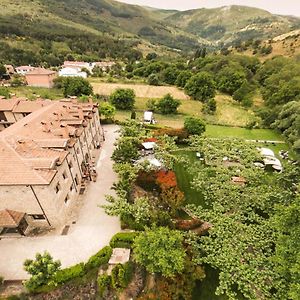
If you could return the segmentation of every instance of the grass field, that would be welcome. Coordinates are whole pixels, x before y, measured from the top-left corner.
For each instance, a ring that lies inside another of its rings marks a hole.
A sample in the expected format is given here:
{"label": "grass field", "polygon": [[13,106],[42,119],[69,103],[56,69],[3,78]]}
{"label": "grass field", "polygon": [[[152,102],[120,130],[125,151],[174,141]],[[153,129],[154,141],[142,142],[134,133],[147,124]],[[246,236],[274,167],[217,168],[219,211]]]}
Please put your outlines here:
{"label": "grass field", "polygon": [[[155,112],[155,118],[158,122],[158,124],[166,126],[175,127],[182,127],[186,116],[195,116],[204,119],[207,123],[212,124],[216,124],[220,125],[244,127],[250,122],[256,118],[253,112],[242,107],[240,105],[233,101],[231,97],[219,93],[216,97],[217,105],[217,109],[216,114],[212,115],[203,114],[202,111],[203,104],[199,101],[189,99],[181,100],[181,104],[178,110],[178,114],[172,115],[162,115]],[[145,97],[136,99],[135,107],[137,111],[137,116],[140,120],[142,117],[143,111],[147,109],[147,102],[149,98]],[[130,116],[131,112],[122,111],[118,111],[115,118],[122,121]]]}
{"label": "grass field", "polygon": [[52,88],[53,89],[25,86],[22,86],[18,87],[11,87],[9,88],[10,92],[14,94],[18,97],[25,97],[31,100],[33,100],[39,97],[52,100],[64,98],[61,90]]}
{"label": "grass field", "polygon": [[189,98],[184,92],[175,87],[171,86],[152,86],[144,84],[129,84],[115,83],[111,83],[95,82],[91,81],[92,87],[93,85],[94,92],[103,95],[110,95],[114,91],[119,88],[129,88],[134,90],[137,97],[140,98],[160,98],[169,93],[174,97],[178,99],[184,100]]}

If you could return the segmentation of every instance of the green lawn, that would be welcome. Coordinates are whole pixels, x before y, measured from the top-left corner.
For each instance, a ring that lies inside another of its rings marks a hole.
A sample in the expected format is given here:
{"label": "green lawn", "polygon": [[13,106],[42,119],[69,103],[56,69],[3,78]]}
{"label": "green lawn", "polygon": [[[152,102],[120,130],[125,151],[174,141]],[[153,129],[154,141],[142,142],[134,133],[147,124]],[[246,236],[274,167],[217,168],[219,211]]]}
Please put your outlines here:
{"label": "green lawn", "polygon": [[39,97],[47,99],[55,100],[56,99],[60,99],[64,98],[63,94],[61,90],[52,88],[53,89],[35,87],[25,86],[21,86],[19,87],[13,87],[9,88],[10,92],[14,94],[18,97],[25,97],[31,100],[33,100]]}
{"label": "green lawn", "polygon": [[278,133],[272,130],[268,129],[252,129],[252,130],[244,128],[234,127],[225,126],[211,125],[207,125],[206,132],[205,134],[209,137],[221,138],[222,137],[233,137],[245,139],[250,140],[260,140],[279,141],[283,141],[283,137]]}

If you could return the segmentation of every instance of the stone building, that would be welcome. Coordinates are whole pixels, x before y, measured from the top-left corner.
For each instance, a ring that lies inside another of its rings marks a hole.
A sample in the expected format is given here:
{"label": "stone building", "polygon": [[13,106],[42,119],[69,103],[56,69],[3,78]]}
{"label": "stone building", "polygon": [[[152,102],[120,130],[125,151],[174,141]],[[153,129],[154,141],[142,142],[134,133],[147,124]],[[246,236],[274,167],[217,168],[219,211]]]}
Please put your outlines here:
{"label": "stone building", "polygon": [[[101,128],[97,104],[93,103],[79,103],[75,100],[51,101],[19,120],[9,127],[0,132],[0,234],[14,233],[27,232],[26,224],[30,227],[57,227],[62,226],[66,223],[68,214],[76,202],[78,196],[85,187],[85,182],[94,178],[93,162],[95,149],[100,148],[103,137],[103,133]],[[19,217],[15,229],[11,227],[13,223],[8,212]],[[10,221],[7,227],[3,219]],[[22,229],[18,228],[21,223]],[[33,106],[37,104],[31,102]]]}

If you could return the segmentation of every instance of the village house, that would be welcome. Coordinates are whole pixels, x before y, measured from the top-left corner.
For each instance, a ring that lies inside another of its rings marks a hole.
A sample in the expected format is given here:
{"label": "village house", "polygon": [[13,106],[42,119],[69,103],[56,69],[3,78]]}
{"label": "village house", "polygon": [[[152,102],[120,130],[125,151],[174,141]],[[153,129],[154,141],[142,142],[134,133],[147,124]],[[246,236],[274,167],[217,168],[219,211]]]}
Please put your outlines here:
{"label": "village house", "polygon": [[17,73],[17,74],[25,76],[28,72],[33,71],[35,68],[31,66],[18,66],[20,67],[16,67],[15,69]]}
{"label": "village house", "polygon": [[92,72],[92,70],[94,67],[94,63],[85,62],[77,61],[65,61],[62,67],[64,68],[68,68],[79,69],[81,71],[82,69],[86,69],[90,72]]}
{"label": "village house", "polygon": [[116,63],[111,61],[106,62],[104,61],[102,62],[96,62],[95,61],[94,66],[101,68],[102,71],[106,72],[110,70]]}
{"label": "village house", "polygon": [[15,235],[26,235],[32,228],[41,227],[57,228],[65,225],[68,219],[68,215],[76,205],[76,200],[86,187],[86,182],[94,179],[96,175],[93,165],[96,151],[100,146],[103,139],[97,104],[91,103],[79,103],[75,100],[64,99],[66,100],[54,101],[36,110],[4,130],[0,134],[0,237]]}
{"label": "village house", "polygon": [[78,77],[87,78],[87,73],[83,71],[81,71],[81,68],[63,67],[65,68],[60,69],[59,72],[59,76],[64,77]]}
{"label": "village house", "polygon": [[29,86],[38,87],[52,88],[54,85],[54,80],[57,76],[57,72],[50,70],[42,68],[35,68],[35,69],[25,74],[26,81]]}

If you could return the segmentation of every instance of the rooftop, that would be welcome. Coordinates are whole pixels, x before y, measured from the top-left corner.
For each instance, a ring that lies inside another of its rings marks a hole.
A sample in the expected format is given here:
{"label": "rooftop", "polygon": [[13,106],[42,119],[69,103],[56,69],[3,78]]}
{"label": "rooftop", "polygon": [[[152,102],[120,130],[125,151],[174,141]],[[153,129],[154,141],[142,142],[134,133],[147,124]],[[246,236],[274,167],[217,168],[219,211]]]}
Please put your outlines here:
{"label": "rooftop", "polygon": [[0,211],[0,227],[13,227],[13,228],[18,226],[23,218],[25,214],[25,213],[20,212],[6,209]]}
{"label": "rooftop", "polygon": [[49,75],[54,74],[57,72],[48,69],[40,68],[34,68],[33,70],[28,72],[26,75]]}
{"label": "rooftop", "polygon": [[43,105],[37,110],[0,132],[0,185],[42,185],[49,184],[57,172],[55,166],[61,164],[69,153],[65,151],[68,146],[74,145],[73,141],[74,137],[82,134],[82,128],[78,128],[72,123],[83,124],[85,119],[84,108],[87,115],[93,111],[95,104],[87,103],[81,104],[74,100],[72,101],[66,99],[59,101],[54,101],[44,102],[48,105]]}

